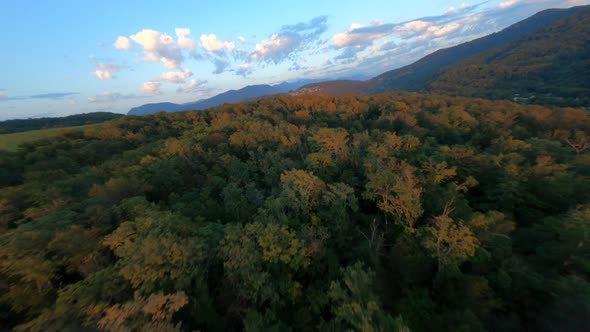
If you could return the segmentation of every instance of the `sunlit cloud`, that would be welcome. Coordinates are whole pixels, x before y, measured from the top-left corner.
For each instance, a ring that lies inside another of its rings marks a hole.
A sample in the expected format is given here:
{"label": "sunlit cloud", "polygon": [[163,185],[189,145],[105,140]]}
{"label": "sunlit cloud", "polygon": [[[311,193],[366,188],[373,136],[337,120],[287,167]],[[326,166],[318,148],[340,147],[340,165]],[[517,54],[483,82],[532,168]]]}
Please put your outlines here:
{"label": "sunlit cloud", "polygon": [[142,91],[146,93],[152,94],[155,95],[159,95],[162,93],[160,89],[161,84],[162,83],[153,81],[150,81],[143,83]]}
{"label": "sunlit cloud", "polygon": [[200,38],[201,45],[205,50],[218,53],[222,53],[225,49],[230,52],[233,52],[235,48],[235,43],[226,41],[219,40],[215,34],[211,34],[207,35],[203,34]]}
{"label": "sunlit cloud", "polygon": [[126,68],[126,65],[122,65],[114,63],[105,63],[101,62],[96,58],[94,56],[90,56],[90,58],[94,64],[97,69],[92,74],[101,80],[107,80],[115,78],[114,74],[119,72],[121,69]]}
{"label": "sunlit cloud", "polygon": [[179,48],[189,50],[195,50],[196,48],[196,44],[193,38],[191,37],[187,37],[191,34],[191,30],[187,28],[177,28],[175,30],[178,40],[177,44]]}
{"label": "sunlit cloud", "polygon": [[387,35],[388,31],[381,31],[377,29],[373,30],[363,30],[363,28],[370,27],[378,27],[382,25],[382,22],[377,21],[373,21],[370,25],[366,26],[361,25],[357,23],[353,23],[347,31],[342,33],[337,34],[332,37],[332,41],[336,48],[342,48],[350,46],[358,46],[364,48],[373,43],[373,41],[382,38]]}
{"label": "sunlit cloud", "polygon": [[185,93],[191,92],[195,92],[207,87],[207,81],[201,81],[193,79],[187,84],[181,86],[175,91],[180,92],[187,92]]}
{"label": "sunlit cloud", "polygon": [[300,42],[296,36],[282,35],[274,34],[268,39],[264,40],[260,43],[256,44],[254,52],[249,56],[253,59],[258,60],[278,62],[286,57],[298,46]]}
{"label": "sunlit cloud", "polygon": [[321,16],[315,18],[308,22],[303,22],[293,25],[287,25],[282,27],[279,33],[274,33],[268,38],[263,40],[255,45],[255,50],[248,55],[251,60],[277,64],[287,59],[294,57],[296,52],[302,51],[312,46],[327,29],[327,17]]}
{"label": "sunlit cloud", "polygon": [[170,83],[177,83],[175,84],[185,83],[186,79],[192,76],[193,74],[190,70],[186,69],[187,70],[172,72],[167,72],[162,75],[159,79],[159,80]]}
{"label": "sunlit cloud", "polygon": [[98,70],[96,70],[93,74],[98,78],[101,80],[108,80],[113,78],[112,74],[108,71]]}
{"label": "sunlit cloud", "polygon": [[182,53],[174,41],[172,37],[164,33],[149,29],[145,29],[131,36],[132,40],[143,47],[144,60],[150,62],[160,62],[165,65],[166,68],[171,69],[177,69],[184,59]]}
{"label": "sunlit cloud", "polygon": [[511,7],[518,3],[518,1],[516,0],[510,0],[503,2],[499,4],[499,7],[502,9],[510,8]]}
{"label": "sunlit cloud", "polygon": [[238,39],[239,42],[243,44],[247,43],[246,37],[245,39],[243,36],[239,36]]}
{"label": "sunlit cloud", "polygon": [[115,48],[121,50],[130,50],[132,47],[130,42],[128,38],[124,36],[119,36],[113,45],[114,45]]}

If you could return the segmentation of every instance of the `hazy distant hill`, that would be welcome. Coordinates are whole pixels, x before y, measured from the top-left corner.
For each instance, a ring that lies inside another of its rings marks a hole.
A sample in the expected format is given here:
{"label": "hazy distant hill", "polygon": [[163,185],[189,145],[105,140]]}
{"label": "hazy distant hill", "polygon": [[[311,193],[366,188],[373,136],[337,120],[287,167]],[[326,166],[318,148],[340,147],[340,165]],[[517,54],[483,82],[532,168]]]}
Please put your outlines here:
{"label": "hazy distant hill", "polygon": [[292,91],[317,80],[302,80],[293,82],[286,82],[275,85],[250,85],[238,90],[230,90],[210,98],[183,104],[168,103],[170,102],[147,104],[133,108],[128,113],[128,115],[145,115],[163,111],[168,112],[173,112],[191,110],[202,110],[227,103],[235,103],[254,98]]}
{"label": "hazy distant hill", "polygon": [[[384,73],[367,81],[331,81],[307,85],[299,89],[298,93],[325,93],[334,95],[356,93],[375,93],[391,90],[426,91],[448,94],[478,96],[493,98],[513,98],[515,94],[528,95],[532,93],[553,93],[553,100],[545,99],[549,103],[558,101],[555,96],[565,98],[580,97],[587,92],[589,72],[588,55],[590,48],[589,18],[590,6],[582,6],[566,9],[551,9],[540,12],[499,32],[449,48],[437,51],[410,65]],[[516,82],[508,70],[522,75]],[[533,75],[529,80],[525,75]]]}
{"label": "hazy distant hill", "polygon": [[0,121],[0,134],[5,133],[11,133],[22,132],[32,130],[52,128],[78,126],[99,123],[124,116],[121,114],[106,112],[95,112],[93,113],[79,114],[62,117],[51,117],[31,119],[21,119]]}

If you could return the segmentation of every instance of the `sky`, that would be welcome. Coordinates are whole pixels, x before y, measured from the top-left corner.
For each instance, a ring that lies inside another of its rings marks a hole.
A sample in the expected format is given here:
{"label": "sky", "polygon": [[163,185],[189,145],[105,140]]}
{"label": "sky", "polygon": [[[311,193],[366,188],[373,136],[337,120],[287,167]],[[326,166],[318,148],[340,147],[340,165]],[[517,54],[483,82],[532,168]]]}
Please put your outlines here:
{"label": "sky", "polygon": [[181,103],[194,101],[253,84],[272,84],[303,79],[330,79],[343,78],[366,79],[413,62],[438,49],[451,46],[495,32],[547,8],[560,8],[590,4],[590,0],[508,0],[473,2],[446,0],[362,0],[236,1],[216,0],[154,1],[148,0],[50,1],[0,0],[0,120],[37,117],[59,116],[100,111],[126,113],[130,108],[144,104],[167,101]]}

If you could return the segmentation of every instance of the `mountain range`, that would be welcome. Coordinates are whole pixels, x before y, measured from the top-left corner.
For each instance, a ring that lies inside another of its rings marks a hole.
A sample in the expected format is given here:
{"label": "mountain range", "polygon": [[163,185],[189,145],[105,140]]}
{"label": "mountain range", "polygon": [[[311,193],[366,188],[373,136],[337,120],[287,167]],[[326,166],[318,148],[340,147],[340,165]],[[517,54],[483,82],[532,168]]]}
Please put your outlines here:
{"label": "mountain range", "polygon": [[202,110],[221,105],[225,103],[235,103],[255,98],[293,91],[305,85],[319,81],[317,80],[300,80],[293,82],[285,82],[274,85],[250,85],[238,90],[230,90],[207,99],[198,100],[198,101],[181,104],[177,104],[168,102],[147,104],[133,108],[128,113],[128,115],[145,115],[163,111],[166,112],[174,112],[190,110]]}
{"label": "mountain range", "polygon": [[322,93],[334,95],[351,94],[368,94],[394,90],[399,90],[482,97],[493,99],[508,99],[563,106],[590,106],[590,31],[590,6],[579,6],[566,9],[551,9],[540,12],[499,32],[449,48],[439,50],[407,66],[387,72],[366,81],[329,81],[307,85],[298,90],[296,94],[315,93]]}
{"label": "mountain range", "polygon": [[452,95],[458,95],[496,99],[509,99],[522,102],[562,106],[590,107],[590,6],[578,6],[565,9],[551,9],[540,12],[501,31],[452,47],[439,50],[409,65],[389,71],[368,80],[302,80],[274,85],[251,85],[238,90],[231,90],[210,98],[184,104],[164,103],[147,104],[131,109],[127,115],[145,115],[162,111],[171,112],[190,110],[202,110],[227,103],[235,103],[247,100],[281,93],[342,95],[351,94],[372,94],[395,90]]}

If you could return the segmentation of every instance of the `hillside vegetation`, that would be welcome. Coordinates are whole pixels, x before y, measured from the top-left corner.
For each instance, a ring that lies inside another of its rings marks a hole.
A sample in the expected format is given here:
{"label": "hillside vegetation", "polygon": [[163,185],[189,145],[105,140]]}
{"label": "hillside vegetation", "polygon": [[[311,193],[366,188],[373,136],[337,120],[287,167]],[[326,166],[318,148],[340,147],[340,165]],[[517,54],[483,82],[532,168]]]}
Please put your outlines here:
{"label": "hillside vegetation", "polygon": [[82,131],[101,125],[99,124],[94,124],[92,125],[76,126],[72,127],[56,128],[33,130],[8,134],[0,134],[0,151],[16,151],[19,147],[26,143],[37,141],[43,139],[47,139],[55,136],[64,135],[62,134],[78,131]]}
{"label": "hillside vegetation", "polygon": [[216,108],[211,111],[175,113],[117,119],[96,130],[74,132],[27,144],[14,153],[0,152],[0,326],[26,331],[106,330],[115,331],[512,331],[587,331],[590,324],[590,139],[590,113],[575,109],[554,109],[503,102],[413,94],[346,97],[310,96],[283,96]]}

